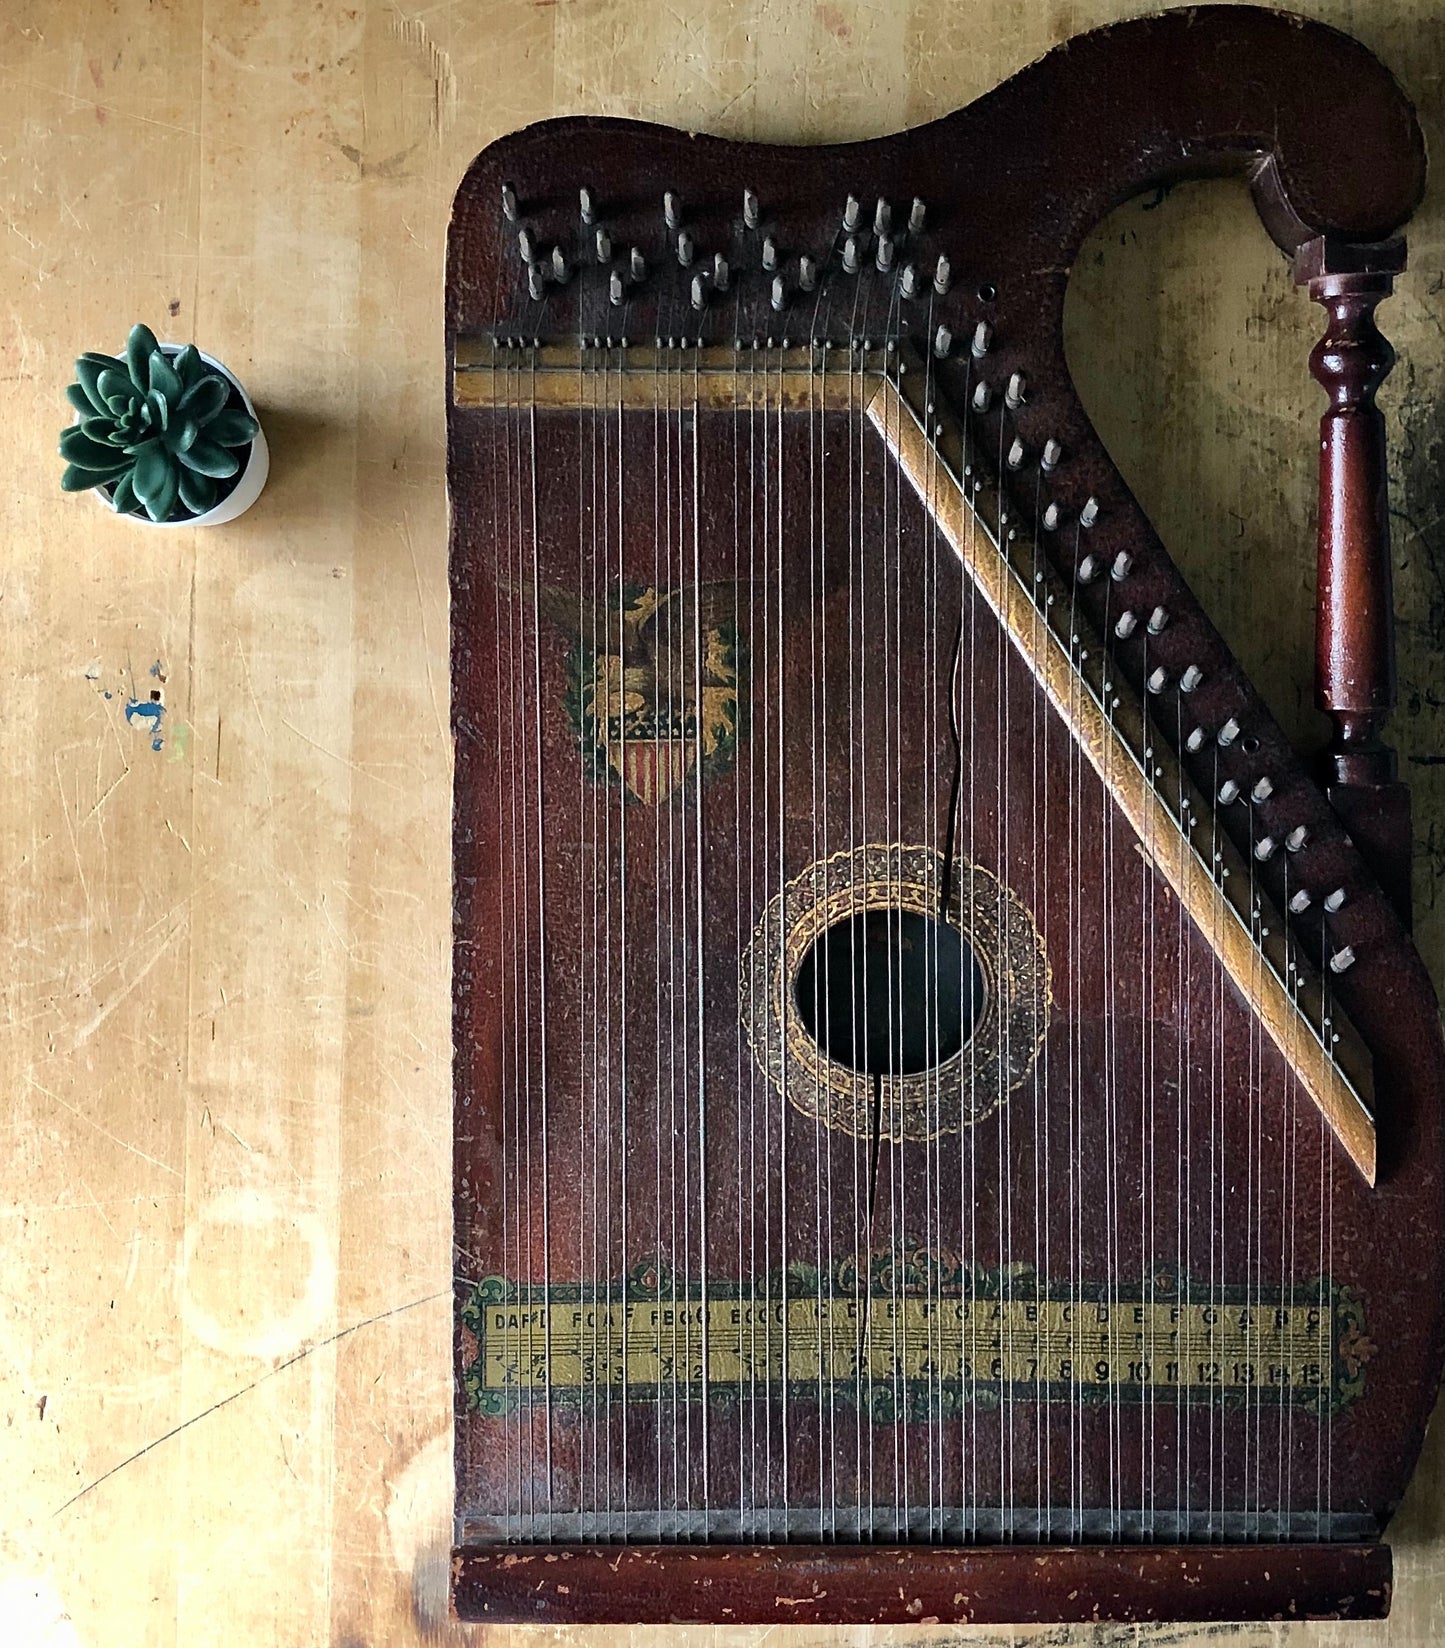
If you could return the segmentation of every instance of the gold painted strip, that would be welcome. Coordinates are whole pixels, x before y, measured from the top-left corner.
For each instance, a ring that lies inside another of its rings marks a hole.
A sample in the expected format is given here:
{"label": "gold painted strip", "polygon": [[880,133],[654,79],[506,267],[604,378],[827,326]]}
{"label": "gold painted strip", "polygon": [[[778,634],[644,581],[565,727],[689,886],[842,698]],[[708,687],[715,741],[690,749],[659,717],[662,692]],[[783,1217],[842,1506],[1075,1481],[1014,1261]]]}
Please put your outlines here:
{"label": "gold painted strip", "polygon": [[825,350],[808,346],[757,348],[662,346],[505,345],[482,339],[458,339],[455,349],[452,401],[460,409],[508,408],[645,410],[696,406],[706,410],[856,411],[861,402],[860,378],[870,384],[882,374],[884,351]]}
{"label": "gold painted strip", "polygon": [[871,1299],[865,1315],[862,1299],[824,1296],[773,1300],[743,1299],[497,1303],[485,1306],[479,1324],[481,1389],[496,1392],[686,1386],[736,1386],[762,1382],[928,1381],[942,1383],[1071,1384],[1100,1388],[1194,1389],[1318,1393],[1328,1388],[1334,1356],[1335,1313],[1316,1304],[1027,1300],[977,1300],[917,1297]]}
{"label": "gold painted strip", "polygon": [[1128,746],[1084,682],[1069,653],[1000,550],[997,532],[973,506],[895,383],[886,376],[879,381],[867,405],[868,416],[928,510],[932,514],[1014,644],[1139,837],[1140,842],[1271,1037],[1367,1182],[1373,1186],[1376,1178],[1376,1132],[1372,1116],[1357,1091],[1258,948],[1237,911],[1181,829]]}

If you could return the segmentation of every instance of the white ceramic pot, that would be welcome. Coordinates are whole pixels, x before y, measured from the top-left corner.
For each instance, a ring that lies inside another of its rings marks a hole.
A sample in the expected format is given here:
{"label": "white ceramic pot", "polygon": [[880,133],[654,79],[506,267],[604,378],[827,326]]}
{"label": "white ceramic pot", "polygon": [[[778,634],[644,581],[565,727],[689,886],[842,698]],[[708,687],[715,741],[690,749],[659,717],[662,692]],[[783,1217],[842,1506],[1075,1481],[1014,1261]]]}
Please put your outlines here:
{"label": "white ceramic pot", "polygon": [[[161,522],[150,521],[149,516],[126,514],[123,518],[147,527],[166,529],[218,525],[234,520],[251,507],[261,493],[269,474],[269,451],[264,432],[258,421],[258,432],[249,449],[246,461],[231,491],[210,510],[200,515]],[[246,412],[255,419],[255,408],[245,387],[228,368],[205,352],[197,350],[206,365],[229,381],[239,394]],[[112,513],[116,512],[107,492],[97,487],[94,493],[101,505]],[[162,344],[162,350],[171,358],[180,353],[182,345]],[[118,352],[118,358],[124,359],[124,349]]]}

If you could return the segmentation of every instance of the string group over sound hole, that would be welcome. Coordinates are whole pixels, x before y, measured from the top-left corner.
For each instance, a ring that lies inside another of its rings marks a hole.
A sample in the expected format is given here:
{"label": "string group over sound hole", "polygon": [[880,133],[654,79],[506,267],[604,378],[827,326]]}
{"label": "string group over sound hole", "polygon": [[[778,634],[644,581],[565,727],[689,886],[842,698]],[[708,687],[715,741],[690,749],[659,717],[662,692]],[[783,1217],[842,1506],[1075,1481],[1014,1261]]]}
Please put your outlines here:
{"label": "string group over sound hole", "polygon": [[872,1076],[916,1075],[947,1062],[968,1043],[985,1002],[985,977],[973,951],[957,929],[910,909],[878,908],[854,913],[826,927],[802,959],[793,988],[803,1026],[831,1060]]}

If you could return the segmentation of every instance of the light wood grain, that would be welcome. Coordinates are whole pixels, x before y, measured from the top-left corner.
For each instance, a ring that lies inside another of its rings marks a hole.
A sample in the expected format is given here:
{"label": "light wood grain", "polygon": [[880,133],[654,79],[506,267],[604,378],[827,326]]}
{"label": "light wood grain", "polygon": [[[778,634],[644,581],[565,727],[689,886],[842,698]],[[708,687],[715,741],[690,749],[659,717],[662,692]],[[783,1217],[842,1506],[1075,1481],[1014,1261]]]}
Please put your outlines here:
{"label": "light wood grain", "polygon": [[[441,283],[449,198],[469,158],[493,136],[555,112],[627,113],[737,136],[814,140],[870,136],[966,103],[1064,35],[1144,6],[995,0],[694,0],[497,0],[467,6],[234,0],[13,0],[0,14],[0,427],[5,428],[3,666],[8,702],[0,794],[6,1085],[0,1177],[0,1631],[6,1644],[362,1648],[478,1639],[444,1618],[450,1499],[449,775]],[[1090,406],[1147,508],[1290,731],[1314,739],[1309,676],[1313,389],[1303,364],[1317,325],[1235,189],[1209,186],[1118,212],[1087,247],[1071,306],[1072,354]],[[272,442],[273,483],[243,522],[207,533],[149,534],[58,490],[61,392],[79,348],[116,345],[137,317],[228,360],[256,396]],[[1412,270],[1380,317],[1403,359],[1385,392],[1394,444],[1405,770],[1417,789],[1419,937],[1437,978],[1445,974],[1444,550],[1437,518],[1445,339],[1435,278],[1445,240],[1438,182],[1412,233]],[[1445,1639],[1445,1464],[1437,1438],[1395,1529],[1401,1584],[1389,1627],[1244,1628],[1230,1642],[1421,1645]],[[1417,97],[1439,155],[1445,32],[1424,0],[1301,4],[1374,45]],[[778,1632],[789,1648],[957,1642],[1192,1643],[1204,1633],[947,1631]],[[750,1648],[768,1632],[580,1632],[548,1640]],[[159,752],[124,707],[155,690],[167,706]],[[530,1648],[536,1633],[496,1630],[488,1643]]]}

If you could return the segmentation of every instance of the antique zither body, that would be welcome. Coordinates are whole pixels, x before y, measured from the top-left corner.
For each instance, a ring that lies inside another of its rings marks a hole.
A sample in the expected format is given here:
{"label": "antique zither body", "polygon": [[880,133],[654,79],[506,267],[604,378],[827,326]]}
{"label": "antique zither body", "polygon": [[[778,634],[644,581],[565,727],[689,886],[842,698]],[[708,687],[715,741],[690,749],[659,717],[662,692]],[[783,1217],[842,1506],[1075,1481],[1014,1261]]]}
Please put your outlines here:
{"label": "antique zither body", "polygon": [[[1373,397],[1393,358],[1372,319],[1405,255],[1396,235],[1423,191],[1424,145],[1409,102],[1365,48],[1326,27],[1246,6],[1133,21],[1070,41],[965,110],[903,135],[837,148],[760,147],[601,118],[547,122],[486,149],[459,189],[448,259],[455,830],[456,1608],[464,1618],[560,1621],[881,1621],[1373,1615],[1388,1608],[1391,1558],[1380,1537],[1418,1453],[1441,1368],[1442,1045],[1433,991],[1409,939],[1409,808],[1381,733],[1394,693],[1383,423]],[[1114,470],[1072,388],[1060,340],[1065,286],[1082,238],[1116,203],[1180,178],[1244,173],[1264,224],[1323,313],[1318,697],[1334,739],[1308,766],[1289,747]]]}

